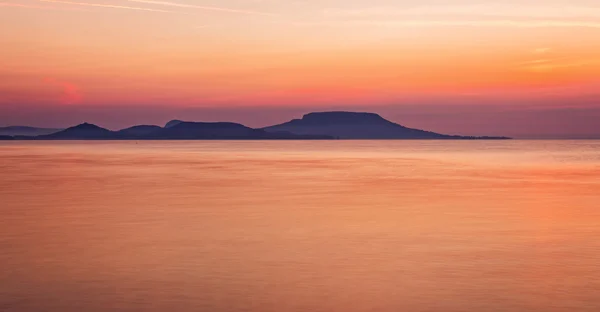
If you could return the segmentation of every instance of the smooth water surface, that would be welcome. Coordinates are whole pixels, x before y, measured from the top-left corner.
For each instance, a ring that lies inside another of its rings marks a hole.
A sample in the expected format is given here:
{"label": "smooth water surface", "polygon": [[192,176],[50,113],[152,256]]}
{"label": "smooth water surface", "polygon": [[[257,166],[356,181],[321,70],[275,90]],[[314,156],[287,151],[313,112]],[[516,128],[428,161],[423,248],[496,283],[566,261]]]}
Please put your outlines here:
{"label": "smooth water surface", "polygon": [[0,311],[343,311],[600,311],[600,141],[325,141],[163,142],[0,142]]}

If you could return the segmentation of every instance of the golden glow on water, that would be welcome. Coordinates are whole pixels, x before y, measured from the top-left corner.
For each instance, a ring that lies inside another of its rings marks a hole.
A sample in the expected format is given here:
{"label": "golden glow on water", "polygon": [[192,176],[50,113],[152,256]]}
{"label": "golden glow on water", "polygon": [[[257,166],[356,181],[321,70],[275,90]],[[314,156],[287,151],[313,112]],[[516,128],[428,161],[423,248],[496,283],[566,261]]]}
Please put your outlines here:
{"label": "golden glow on water", "polygon": [[409,141],[339,141],[323,142],[12,142],[0,144],[0,310],[5,311],[506,311],[598,311],[600,307],[600,226],[600,143],[592,141],[477,141],[469,142]]}

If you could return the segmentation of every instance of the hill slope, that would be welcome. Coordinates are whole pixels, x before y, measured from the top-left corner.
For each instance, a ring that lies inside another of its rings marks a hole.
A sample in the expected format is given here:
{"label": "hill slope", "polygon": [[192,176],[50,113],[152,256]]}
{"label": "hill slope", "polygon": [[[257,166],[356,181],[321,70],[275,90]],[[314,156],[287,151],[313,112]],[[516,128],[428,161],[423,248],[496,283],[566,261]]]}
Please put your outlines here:
{"label": "hill slope", "polygon": [[0,127],[0,135],[9,136],[31,136],[46,135],[58,132],[64,129],[45,128],[41,128],[25,126],[10,126],[8,127]]}
{"label": "hill slope", "polygon": [[405,127],[387,120],[377,114],[372,113],[352,112],[343,112],[325,112],[311,113],[304,115],[302,119],[295,119],[285,123],[264,128],[264,130],[271,132],[276,131],[285,131],[301,135],[313,135],[318,134],[331,136],[342,139],[507,139],[496,137],[467,137],[441,134],[433,132]]}
{"label": "hill slope", "polygon": [[150,136],[163,130],[163,128],[159,126],[151,125],[139,125],[117,131],[115,134],[118,138],[125,139],[136,139],[145,137]]}
{"label": "hill slope", "polygon": [[23,140],[29,139],[42,140],[261,140],[284,139],[331,139],[332,137],[321,135],[298,135],[286,132],[268,132],[261,129],[253,129],[240,124],[227,122],[181,122],[168,128],[164,128],[157,126],[140,125],[128,128],[118,131],[111,131],[92,124],[86,123],[75,126],[53,134],[34,137],[16,137]]}
{"label": "hill slope", "polygon": [[181,122],[172,125],[150,135],[151,139],[166,139],[209,140],[213,139],[226,140],[244,140],[249,139],[253,140],[260,139],[330,139],[331,137],[320,135],[298,135],[285,132],[268,132],[264,130],[250,128],[240,124],[228,122]]}
{"label": "hill slope", "polygon": [[56,133],[36,137],[37,139],[56,140],[96,140],[111,139],[115,138],[115,133],[111,131],[92,124],[84,123],[79,125],[65,129]]}

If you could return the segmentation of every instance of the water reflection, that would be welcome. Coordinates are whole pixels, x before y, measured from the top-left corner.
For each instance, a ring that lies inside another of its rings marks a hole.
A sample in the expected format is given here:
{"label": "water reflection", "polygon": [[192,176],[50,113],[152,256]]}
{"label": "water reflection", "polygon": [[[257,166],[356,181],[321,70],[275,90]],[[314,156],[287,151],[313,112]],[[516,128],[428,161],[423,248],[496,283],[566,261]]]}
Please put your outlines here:
{"label": "water reflection", "polygon": [[12,142],[0,144],[0,268],[0,311],[165,311],[458,311],[475,310],[498,311],[598,311],[600,304],[597,293],[600,289],[600,209],[600,143],[592,141],[504,141],[500,142],[378,141],[312,142],[42,142]]}

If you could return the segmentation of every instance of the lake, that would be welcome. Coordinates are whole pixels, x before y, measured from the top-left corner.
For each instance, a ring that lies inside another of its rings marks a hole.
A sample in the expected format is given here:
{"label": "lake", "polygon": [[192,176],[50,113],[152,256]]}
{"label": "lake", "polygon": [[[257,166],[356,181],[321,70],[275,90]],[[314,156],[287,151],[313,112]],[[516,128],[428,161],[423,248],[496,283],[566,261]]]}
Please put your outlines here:
{"label": "lake", "polygon": [[0,311],[344,311],[600,311],[600,141],[511,141],[165,141],[49,142],[22,141],[0,142]]}

